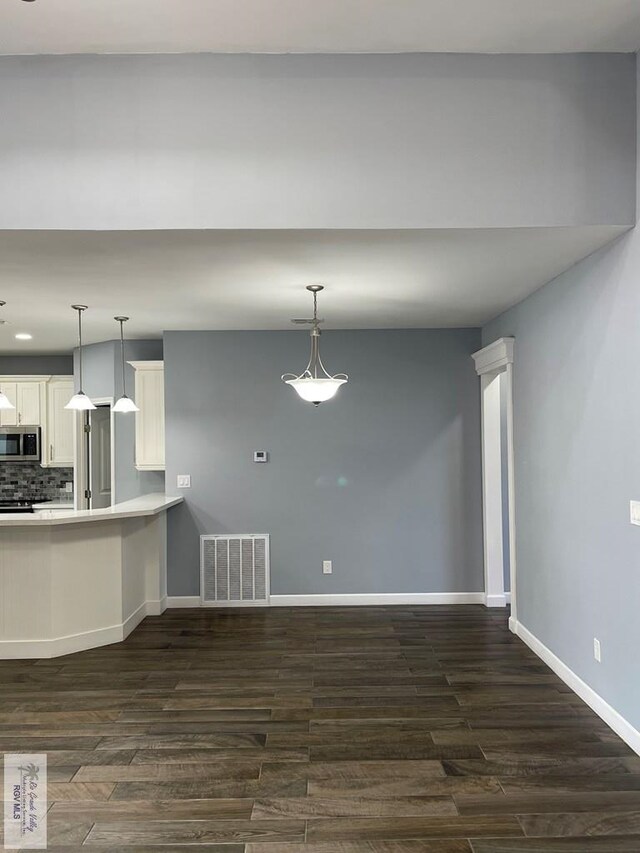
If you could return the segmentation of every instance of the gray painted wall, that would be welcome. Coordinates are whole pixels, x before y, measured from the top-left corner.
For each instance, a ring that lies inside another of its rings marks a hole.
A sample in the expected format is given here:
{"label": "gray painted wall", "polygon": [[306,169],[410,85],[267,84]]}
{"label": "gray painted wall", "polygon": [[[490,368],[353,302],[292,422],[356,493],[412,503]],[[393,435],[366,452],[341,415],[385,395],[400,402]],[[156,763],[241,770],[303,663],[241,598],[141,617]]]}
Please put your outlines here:
{"label": "gray painted wall", "polygon": [[[164,492],[164,472],[139,472],[135,467],[135,417],[130,414],[116,415],[114,427],[115,471],[115,495],[118,503],[138,496],[155,492]],[[107,341],[83,347],[84,390],[91,397],[116,399],[120,396],[122,387],[120,351],[120,341]],[[125,341],[125,360],[162,360],[162,341],[133,341]],[[129,396],[134,397],[134,370],[127,365],[126,372],[127,389]],[[74,354],[77,386],[77,350]]]}
{"label": "gray painted wall", "polygon": [[27,356],[0,356],[0,375],[54,375],[69,376],[73,374],[73,357],[61,355]]}
{"label": "gray painted wall", "polygon": [[[514,379],[515,488],[517,535],[518,613],[523,624],[636,728],[640,729],[640,682],[637,651],[640,646],[640,528],[629,524],[629,499],[640,499],[640,394],[638,388],[640,293],[640,233],[636,230],[582,262],[482,330],[485,345],[503,334],[516,336]],[[593,659],[593,637],[602,643],[602,664]]]}
{"label": "gray painted wall", "polygon": [[216,56],[212,55],[8,57],[0,58],[0,113],[3,118],[0,144],[1,228],[135,229],[140,228],[336,228],[537,226],[634,223],[635,128],[634,116],[635,56],[610,54],[497,56],[419,54],[361,56]]}
{"label": "gray painted wall", "polygon": [[[479,385],[470,354],[480,346],[480,330],[465,330],[327,331],[323,337],[323,354],[329,370],[349,372],[351,379],[334,400],[314,409],[280,381],[280,374],[305,367],[309,340],[307,332],[166,332],[164,340],[166,404],[167,491],[175,494],[176,474],[192,474],[192,489],[182,492],[187,502],[169,512],[169,595],[199,594],[199,534],[265,532],[272,535],[272,592],[276,594],[472,591],[483,589],[481,502]],[[271,458],[267,465],[252,462],[254,449],[268,450]],[[322,559],[333,559],[333,575],[322,576]]]}

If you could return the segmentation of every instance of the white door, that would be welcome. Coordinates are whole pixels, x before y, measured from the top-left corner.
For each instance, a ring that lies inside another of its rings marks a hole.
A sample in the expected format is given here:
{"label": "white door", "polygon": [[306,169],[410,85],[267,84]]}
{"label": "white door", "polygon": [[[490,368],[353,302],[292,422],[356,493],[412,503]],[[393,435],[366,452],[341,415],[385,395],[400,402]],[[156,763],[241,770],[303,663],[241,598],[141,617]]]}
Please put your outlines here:
{"label": "white door", "polygon": [[[5,426],[14,426],[18,425],[18,412],[16,407],[15,409],[0,410],[0,425]],[[17,387],[15,382],[4,382],[0,384],[0,388],[6,395],[12,404],[15,406],[17,405]]]}
{"label": "white door", "polygon": [[107,507],[111,505],[111,410],[109,406],[99,406],[90,412],[89,452],[90,464],[90,483],[89,488],[91,496],[89,501],[91,509]]}

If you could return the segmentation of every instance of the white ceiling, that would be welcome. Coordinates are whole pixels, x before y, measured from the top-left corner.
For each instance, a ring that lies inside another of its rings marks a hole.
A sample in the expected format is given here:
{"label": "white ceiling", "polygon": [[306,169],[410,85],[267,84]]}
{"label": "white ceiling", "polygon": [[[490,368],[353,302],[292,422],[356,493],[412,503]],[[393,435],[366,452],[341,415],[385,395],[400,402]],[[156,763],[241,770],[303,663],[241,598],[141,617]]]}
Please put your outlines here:
{"label": "white ceiling", "polygon": [[[8,303],[0,312],[0,352],[33,354],[69,351],[75,343],[76,323],[70,304],[86,303],[85,330],[87,343],[117,337],[116,314],[129,314],[128,337],[158,337],[168,329],[289,329],[291,317],[309,316],[311,300],[304,288],[309,283],[325,283],[326,291],[321,295],[320,314],[327,319],[326,328],[399,328],[476,326],[486,322],[624,231],[620,228],[594,226],[570,228],[368,231],[147,231],[130,232],[0,231],[0,298]],[[15,333],[32,333],[32,341],[16,341]]]}
{"label": "white ceiling", "polygon": [[0,7],[0,54],[135,53],[209,52],[232,53],[346,53],[425,52],[520,53],[595,51],[636,51],[640,46],[640,0],[35,0],[2,0]]}

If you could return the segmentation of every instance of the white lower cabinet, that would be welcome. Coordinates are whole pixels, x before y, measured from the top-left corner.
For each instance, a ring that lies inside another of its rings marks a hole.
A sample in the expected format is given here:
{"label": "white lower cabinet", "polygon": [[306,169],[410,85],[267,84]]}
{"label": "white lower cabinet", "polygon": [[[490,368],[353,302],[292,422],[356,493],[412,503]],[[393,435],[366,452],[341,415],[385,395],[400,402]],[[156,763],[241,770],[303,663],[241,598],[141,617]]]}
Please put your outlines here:
{"label": "white lower cabinet", "polygon": [[162,361],[137,361],[129,362],[135,371],[135,402],[139,409],[136,413],[135,462],[136,468],[141,471],[165,471],[165,427],[164,404],[164,365]]}
{"label": "white lower cabinet", "polygon": [[43,448],[42,455],[42,463],[50,467],[72,467],[74,463],[74,412],[64,408],[74,392],[74,383],[71,377],[63,378],[52,378],[47,384],[47,413],[46,444]]}

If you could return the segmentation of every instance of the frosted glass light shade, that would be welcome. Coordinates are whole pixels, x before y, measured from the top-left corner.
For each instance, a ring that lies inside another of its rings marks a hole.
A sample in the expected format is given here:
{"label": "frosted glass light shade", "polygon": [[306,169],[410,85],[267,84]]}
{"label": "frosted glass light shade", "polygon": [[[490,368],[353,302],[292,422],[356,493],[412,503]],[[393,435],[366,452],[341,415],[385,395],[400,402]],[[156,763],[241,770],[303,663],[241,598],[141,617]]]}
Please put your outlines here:
{"label": "frosted glass light shade", "polygon": [[317,404],[330,399],[335,395],[341,385],[347,381],[346,379],[305,377],[286,380],[286,384],[291,385],[303,400]]}
{"label": "frosted glass light shade", "polygon": [[115,403],[112,410],[118,413],[125,413],[138,412],[139,409],[131,398],[123,394]]}
{"label": "frosted glass light shade", "polygon": [[11,402],[4,392],[0,392],[0,410],[11,410],[15,409],[15,405],[11,403]]}
{"label": "frosted glass light shade", "polygon": [[96,407],[87,395],[82,390],[76,394],[75,393],[64,408],[70,410],[82,411],[95,409]]}

